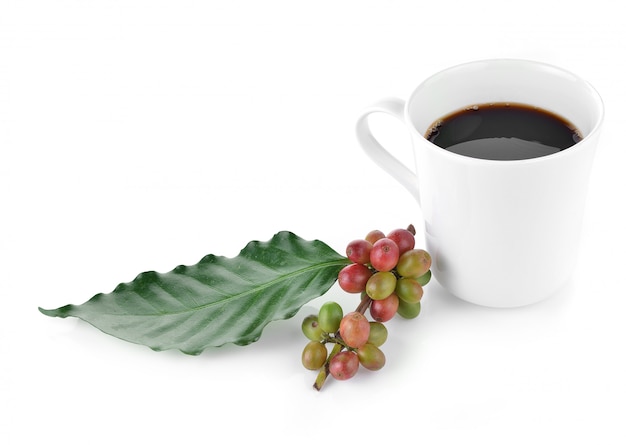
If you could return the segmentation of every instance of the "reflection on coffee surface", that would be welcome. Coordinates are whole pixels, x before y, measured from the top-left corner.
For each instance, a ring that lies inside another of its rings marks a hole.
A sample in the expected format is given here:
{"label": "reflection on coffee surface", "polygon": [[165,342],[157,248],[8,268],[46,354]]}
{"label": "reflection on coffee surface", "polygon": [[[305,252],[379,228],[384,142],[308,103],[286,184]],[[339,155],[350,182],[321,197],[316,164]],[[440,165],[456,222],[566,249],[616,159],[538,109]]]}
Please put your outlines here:
{"label": "reflection on coffee surface", "polygon": [[496,160],[516,160],[534,158],[549,155],[571,147],[582,139],[582,135],[568,120],[551,112],[533,106],[516,103],[491,103],[470,106],[442,117],[432,124],[425,135],[427,139],[442,148],[455,153],[476,158]]}

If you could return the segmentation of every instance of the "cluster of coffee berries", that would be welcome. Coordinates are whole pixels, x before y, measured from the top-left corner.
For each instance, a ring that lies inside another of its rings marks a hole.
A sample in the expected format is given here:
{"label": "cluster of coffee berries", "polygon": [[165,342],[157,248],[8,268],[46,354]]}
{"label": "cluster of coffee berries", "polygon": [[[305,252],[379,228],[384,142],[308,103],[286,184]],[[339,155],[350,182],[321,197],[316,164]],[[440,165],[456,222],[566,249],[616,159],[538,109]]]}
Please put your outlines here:
{"label": "cluster of coffee berries", "polygon": [[362,297],[371,299],[370,314],[374,320],[384,322],[390,320],[396,313],[405,318],[415,318],[420,312],[424,286],[431,280],[431,257],[424,249],[415,249],[414,232],[410,229],[395,229],[386,235],[378,230],[371,231],[365,238],[352,241],[347,246],[346,253],[352,263],[341,270],[338,277],[338,283],[343,290],[350,293],[361,293]]}
{"label": "cluster of coffee berries", "polygon": [[[320,371],[314,387],[319,390],[329,374],[339,381],[353,377],[361,366],[370,370],[380,370],[385,364],[385,356],[379,347],[386,341],[388,331],[384,324],[396,315],[409,319],[417,317],[420,313],[423,288],[430,280],[431,256],[424,250],[415,248],[415,231],[412,225],[405,229],[396,229],[386,234],[378,230],[370,231],[365,238],[352,241],[347,245],[346,254],[351,263],[343,268],[338,274],[338,284],[344,291],[361,295],[361,301],[355,310],[344,315],[341,305],[332,301],[324,303],[317,314],[306,317],[302,324],[303,333],[310,340],[302,352],[302,363],[308,369]],[[333,350],[328,351],[327,344],[334,344]],[[368,310],[372,320],[368,320],[365,314]]]}
{"label": "cluster of coffee berries", "polygon": [[[326,366],[328,373],[338,380],[345,380],[354,376],[360,365],[371,370],[381,369],[385,363],[385,356],[379,348],[387,339],[387,329],[381,322],[369,321],[360,311],[354,311],[344,315],[341,306],[335,302],[326,302],[321,307],[318,314],[308,316],[303,320],[302,329],[305,335],[310,341],[305,347],[302,354],[302,362],[305,368],[312,370],[318,370]],[[334,344],[335,348],[329,353],[326,344]]]}

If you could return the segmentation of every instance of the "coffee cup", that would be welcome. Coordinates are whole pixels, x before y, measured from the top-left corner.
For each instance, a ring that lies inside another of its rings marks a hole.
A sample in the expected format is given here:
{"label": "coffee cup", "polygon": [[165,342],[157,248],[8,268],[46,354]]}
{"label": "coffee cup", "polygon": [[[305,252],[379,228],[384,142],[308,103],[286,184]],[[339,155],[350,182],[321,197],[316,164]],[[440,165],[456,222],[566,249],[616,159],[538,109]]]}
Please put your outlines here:
{"label": "coffee cup", "polygon": [[[470,62],[448,68],[427,78],[404,100],[393,98],[382,99],[364,110],[357,120],[356,135],[363,150],[375,163],[392,176],[414,196],[423,217],[426,248],[431,255],[433,276],[449,293],[465,301],[489,307],[518,307],[536,303],[557,293],[570,281],[577,264],[588,185],[603,119],[603,103],[597,91],[586,81],[571,72],[549,64],[527,60],[494,59]],[[569,147],[549,154],[514,160],[488,159],[453,152],[437,145],[429,139],[429,130],[445,116],[458,110],[487,106],[491,104],[522,104],[560,116],[573,125],[579,140]],[[374,113],[386,113],[402,121],[411,136],[414,165],[406,165],[378,142],[372,132],[367,118]]]}

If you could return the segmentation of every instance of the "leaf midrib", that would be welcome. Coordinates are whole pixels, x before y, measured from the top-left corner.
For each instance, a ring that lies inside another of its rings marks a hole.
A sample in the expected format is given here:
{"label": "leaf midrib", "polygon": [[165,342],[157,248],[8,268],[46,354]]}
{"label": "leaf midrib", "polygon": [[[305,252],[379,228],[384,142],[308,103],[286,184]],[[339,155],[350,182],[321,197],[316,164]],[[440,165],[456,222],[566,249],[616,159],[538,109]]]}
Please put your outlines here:
{"label": "leaf midrib", "polygon": [[[118,317],[161,317],[181,315],[184,314],[201,311],[207,308],[221,304],[225,302],[238,300],[247,296],[250,294],[270,287],[277,283],[302,274],[308,272],[328,267],[337,266],[350,263],[347,257],[333,261],[324,263],[319,263],[287,274],[263,284],[247,290],[244,292],[227,297],[221,300],[212,302],[199,306],[185,310],[180,310],[173,312],[168,312],[160,314],[132,314],[128,313],[108,314]],[[201,283],[205,286],[209,287],[207,284]]]}

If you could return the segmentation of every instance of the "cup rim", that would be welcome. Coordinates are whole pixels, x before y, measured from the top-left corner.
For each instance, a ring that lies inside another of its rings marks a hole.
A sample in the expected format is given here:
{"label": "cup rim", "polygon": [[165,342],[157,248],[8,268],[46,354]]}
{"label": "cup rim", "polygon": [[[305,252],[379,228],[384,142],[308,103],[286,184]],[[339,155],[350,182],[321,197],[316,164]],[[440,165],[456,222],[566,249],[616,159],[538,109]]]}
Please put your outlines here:
{"label": "cup rim", "polygon": [[[530,59],[514,58],[490,58],[469,61],[450,66],[440,70],[421,81],[411,94],[405,104],[404,111],[405,121],[410,124],[411,129],[423,140],[430,149],[436,148],[436,152],[443,156],[448,156],[452,159],[459,161],[499,165],[517,165],[531,163],[544,162],[553,159],[572,155],[586,146],[585,141],[590,140],[598,133],[604,120],[605,110],[604,103],[599,93],[591,83],[569,70],[553,64]],[[576,79],[586,86],[594,99],[598,113],[598,117],[592,129],[585,135],[581,141],[564,150],[547,155],[532,158],[512,160],[506,160],[475,158],[443,149],[427,139],[417,129],[409,117],[409,110],[415,96],[422,85],[447,72],[474,65],[485,64],[500,64],[503,63],[514,63],[531,65],[557,71]]]}

